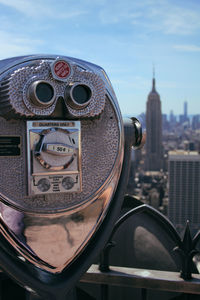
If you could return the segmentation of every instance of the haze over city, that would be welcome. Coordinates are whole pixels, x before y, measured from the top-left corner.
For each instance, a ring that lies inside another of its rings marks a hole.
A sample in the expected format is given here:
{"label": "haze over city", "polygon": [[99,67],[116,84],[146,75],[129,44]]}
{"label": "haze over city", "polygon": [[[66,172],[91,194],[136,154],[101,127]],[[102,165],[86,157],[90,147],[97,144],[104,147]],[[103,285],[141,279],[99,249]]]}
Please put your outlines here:
{"label": "haze over city", "polygon": [[200,109],[200,93],[199,76],[200,54],[199,34],[200,26],[200,2],[196,0],[187,1],[174,0],[146,0],[142,1],[122,0],[111,1],[99,0],[74,1],[70,0],[64,1],[46,0],[42,1],[28,0],[0,0],[0,20],[1,24],[0,33],[1,46],[0,51],[0,59],[27,54],[54,54],[70,56],[80,58],[102,66],[107,72],[115,90],[123,114],[137,115],[145,111],[145,107],[147,96],[151,89],[151,85],[153,65],[155,66],[156,85],[162,99],[162,112],[169,114],[171,109],[176,114],[181,114],[184,101],[188,101],[188,114],[196,114]]}

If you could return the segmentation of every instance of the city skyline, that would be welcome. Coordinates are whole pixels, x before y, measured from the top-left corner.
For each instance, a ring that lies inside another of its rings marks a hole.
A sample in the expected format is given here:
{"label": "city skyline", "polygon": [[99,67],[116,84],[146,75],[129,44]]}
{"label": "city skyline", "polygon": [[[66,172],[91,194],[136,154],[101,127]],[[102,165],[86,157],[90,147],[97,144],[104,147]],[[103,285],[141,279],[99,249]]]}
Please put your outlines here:
{"label": "city skyline", "polygon": [[[170,115],[173,114],[174,116],[174,117],[178,118],[177,121],[177,122],[179,121],[179,117],[182,116],[184,116],[184,105],[186,102],[188,107],[188,103],[187,101],[183,101],[182,103],[182,107],[180,107],[180,112],[176,113],[174,113],[174,112],[171,108],[168,113],[162,112],[162,115],[166,115],[169,121],[170,119]],[[195,116],[200,115],[200,112],[197,112],[193,114],[188,114],[187,112],[187,115],[189,118]],[[145,114],[145,109],[146,109],[145,107],[144,111],[140,112],[140,114],[138,114],[138,118],[141,114]],[[127,114],[126,116],[128,117],[132,117],[132,115]],[[161,103],[162,105],[162,100]]]}
{"label": "city skyline", "polygon": [[113,1],[97,0],[74,1],[70,0],[64,1],[46,0],[42,1],[26,0],[0,0],[0,19],[1,23],[0,36],[1,44],[0,59],[27,54],[55,54],[75,57],[95,63],[103,67],[107,73],[113,85],[123,115],[128,114],[135,116],[145,111],[146,96],[150,91],[153,68],[155,64],[155,76],[162,101],[162,112],[168,114],[172,109],[175,115],[182,113],[182,102],[188,101],[188,114],[194,114],[200,111],[200,93],[199,76],[200,54],[199,34],[200,24],[200,2],[196,0],[187,1],[174,0],[146,0],[142,1],[120,0]]}
{"label": "city skyline", "polygon": [[178,119],[172,112],[167,116],[161,112],[162,95],[160,98],[160,92],[156,84],[155,78],[153,76],[152,85],[152,89],[147,96],[147,102],[145,114],[139,116],[142,120],[143,128],[146,128],[146,142],[144,148],[138,152],[134,151],[130,180],[129,178],[128,192],[133,194],[138,199],[143,202],[154,207],[167,216],[181,235],[184,231],[186,221],[189,220],[191,229],[194,234],[199,228],[199,218],[198,209],[200,169],[200,138],[200,114],[197,114],[191,118],[188,114],[188,101],[182,102],[182,109]]}

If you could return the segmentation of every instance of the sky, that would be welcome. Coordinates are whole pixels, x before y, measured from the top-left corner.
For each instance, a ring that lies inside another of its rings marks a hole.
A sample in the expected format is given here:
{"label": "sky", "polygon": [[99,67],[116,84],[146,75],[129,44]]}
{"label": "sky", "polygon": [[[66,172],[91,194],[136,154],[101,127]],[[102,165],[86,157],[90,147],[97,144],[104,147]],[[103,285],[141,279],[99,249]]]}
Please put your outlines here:
{"label": "sky", "polygon": [[183,113],[183,102],[188,101],[188,114],[200,114],[200,0],[194,0],[72,0],[0,0],[0,59],[27,54],[49,54],[64,55],[79,58],[99,65],[104,68],[112,83],[123,115],[129,115],[136,116],[146,110],[146,100],[152,86],[153,65],[155,69],[156,88],[161,97],[162,105],[162,112],[169,114],[172,109],[175,115]]}

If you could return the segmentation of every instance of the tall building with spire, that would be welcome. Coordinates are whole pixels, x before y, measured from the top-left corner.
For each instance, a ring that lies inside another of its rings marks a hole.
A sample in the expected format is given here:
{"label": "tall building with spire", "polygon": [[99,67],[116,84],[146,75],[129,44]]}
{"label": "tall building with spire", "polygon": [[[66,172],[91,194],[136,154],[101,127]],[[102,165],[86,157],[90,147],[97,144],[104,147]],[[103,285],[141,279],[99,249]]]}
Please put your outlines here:
{"label": "tall building with spire", "polygon": [[148,171],[160,171],[163,167],[163,158],[162,135],[162,121],[161,104],[160,97],[157,91],[156,92],[155,81],[155,77],[153,73],[152,87],[152,91],[149,94],[147,99],[146,110],[146,154],[145,169]]}

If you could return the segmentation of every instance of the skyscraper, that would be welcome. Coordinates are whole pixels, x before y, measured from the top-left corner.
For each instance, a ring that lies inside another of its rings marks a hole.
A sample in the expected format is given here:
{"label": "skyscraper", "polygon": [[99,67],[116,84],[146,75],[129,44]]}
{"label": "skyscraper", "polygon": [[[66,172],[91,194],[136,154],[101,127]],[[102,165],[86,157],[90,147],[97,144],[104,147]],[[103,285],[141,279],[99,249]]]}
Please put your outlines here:
{"label": "skyscraper", "polygon": [[172,222],[177,228],[181,232],[184,228],[187,220],[189,220],[191,229],[195,231],[199,229],[200,217],[200,205],[199,201],[200,197],[200,155],[194,151],[189,151],[177,150],[175,151],[170,151],[168,156],[169,158],[168,162],[169,180],[169,199],[168,214],[169,218]]}
{"label": "skyscraper", "polygon": [[184,105],[184,115],[186,121],[187,119],[187,102],[185,100]]}
{"label": "skyscraper", "polygon": [[153,76],[152,87],[152,91],[149,93],[147,101],[146,110],[146,152],[145,169],[148,171],[161,171],[159,170],[163,168],[163,158],[162,135],[162,123],[161,104],[160,97],[156,90],[155,85],[155,79]]}
{"label": "skyscraper", "polygon": [[185,100],[184,104],[184,108],[182,116],[181,114],[179,120],[181,124],[185,122],[188,122],[189,121],[188,114],[188,104]]}

